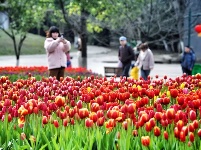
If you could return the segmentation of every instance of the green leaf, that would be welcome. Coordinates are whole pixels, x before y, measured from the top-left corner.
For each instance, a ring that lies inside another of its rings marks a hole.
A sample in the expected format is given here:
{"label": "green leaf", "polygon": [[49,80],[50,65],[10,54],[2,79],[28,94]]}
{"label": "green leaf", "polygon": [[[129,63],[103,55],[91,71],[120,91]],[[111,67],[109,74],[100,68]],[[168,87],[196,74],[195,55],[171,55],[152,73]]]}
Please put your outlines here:
{"label": "green leaf", "polygon": [[47,137],[44,132],[45,131],[41,130],[42,137],[45,141],[47,143],[48,147],[49,150],[52,150],[52,148],[48,139],[47,138]]}
{"label": "green leaf", "polygon": [[42,150],[46,148],[47,146],[47,144],[43,145],[39,150]]}

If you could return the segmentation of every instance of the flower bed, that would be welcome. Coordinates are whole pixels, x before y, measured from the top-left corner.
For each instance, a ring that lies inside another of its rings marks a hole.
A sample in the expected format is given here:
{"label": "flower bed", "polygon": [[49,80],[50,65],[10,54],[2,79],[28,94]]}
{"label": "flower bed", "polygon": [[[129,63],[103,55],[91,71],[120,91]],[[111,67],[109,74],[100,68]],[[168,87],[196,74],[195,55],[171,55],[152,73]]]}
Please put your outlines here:
{"label": "flower bed", "polygon": [[[44,66],[39,66],[29,67],[23,66],[21,67],[0,67],[0,76],[9,76],[9,78],[12,82],[17,80],[18,79],[27,79],[29,75],[30,74],[36,78],[36,80],[41,80],[43,76],[44,77],[48,77],[48,68]],[[79,68],[66,68],[65,71],[65,76],[70,76],[74,78],[77,78],[75,77],[80,76],[82,80],[82,78],[87,77],[93,75],[95,75],[102,76],[92,72],[91,70],[87,70],[86,68],[81,68],[81,67]]]}
{"label": "flower bed", "polygon": [[5,76],[0,77],[0,119],[0,130],[1,134],[0,141],[0,148],[6,149],[50,149],[54,150],[67,149],[96,149],[100,150],[131,149],[151,149],[155,150],[162,149],[200,149],[201,125],[200,115],[201,111],[201,74],[193,76],[188,76],[184,75],[175,79],[168,79],[165,77],[162,79],[157,78],[146,81],[129,79],[121,78],[118,82],[114,76],[109,79],[100,77],[91,76],[83,79],[67,77],[58,82],[55,78],[43,78],[38,82],[35,77],[30,76],[26,79],[19,79],[13,83]]}

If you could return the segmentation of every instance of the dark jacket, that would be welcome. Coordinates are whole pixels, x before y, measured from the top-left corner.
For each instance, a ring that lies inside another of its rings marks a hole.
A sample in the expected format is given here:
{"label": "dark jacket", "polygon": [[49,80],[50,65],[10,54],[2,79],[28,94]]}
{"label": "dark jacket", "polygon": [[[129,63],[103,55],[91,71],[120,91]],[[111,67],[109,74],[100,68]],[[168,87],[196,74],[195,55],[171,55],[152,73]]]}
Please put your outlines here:
{"label": "dark jacket", "polygon": [[133,50],[130,46],[126,45],[124,47],[120,46],[119,48],[119,52],[118,55],[120,60],[124,66],[127,64],[131,63],[132,60],[134,60],[134,54]]}
{"label": "dark jacket", "polygon": [[187,69],[192,70],[195,63],[195,54],[193,50],[189,50],[191,51],[188,53],[184,52],[182,56],[181,65],[182,67]]}

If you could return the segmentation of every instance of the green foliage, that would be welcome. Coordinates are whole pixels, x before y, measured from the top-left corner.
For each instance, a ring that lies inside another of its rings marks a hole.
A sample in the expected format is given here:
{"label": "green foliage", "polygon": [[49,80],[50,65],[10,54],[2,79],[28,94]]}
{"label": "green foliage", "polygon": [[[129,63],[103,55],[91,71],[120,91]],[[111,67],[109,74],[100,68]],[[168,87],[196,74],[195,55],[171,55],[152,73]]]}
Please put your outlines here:
{"label": "green foliage", "polygon": [[10,27],[11,29],[16,31],[16,34],[21,33],[25,33],[34,27],[41,24],[41,20],[42,20],[44,16],[44,12],[45,12],[43,3],[40,3],[40,0],[28,0],[30,1],[25,0],[21,0],[15,1],[11,0],[7,0],[7,5],[4,9],[4,11],[6,11],[9,17],[10,21]]}

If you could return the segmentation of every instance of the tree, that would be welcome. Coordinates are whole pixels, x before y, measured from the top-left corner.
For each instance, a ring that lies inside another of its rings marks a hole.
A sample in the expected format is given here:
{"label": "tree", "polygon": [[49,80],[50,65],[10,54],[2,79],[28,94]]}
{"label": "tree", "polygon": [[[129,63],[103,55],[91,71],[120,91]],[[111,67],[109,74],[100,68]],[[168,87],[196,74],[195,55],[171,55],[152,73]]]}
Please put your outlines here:
{"label": "tree", "polygon": [[[16,61],[16,66],[19,66],[19,61],[21,50],[23,43],[26,38],[26,35],[28,31],[34,27],[39,25],[40,26],[42,20],[45,13],[44,14],[45,11],[44,6],[47,4],[40,0],[19,0],[15,1],[11,0],[5,0],[4,5],[1,5],[0,7],[0,11],[6,12],[9,18],[10,25],[9,26],[9,30],[6,30],[2,27],[0,27],[1,31],[2,30],[12,39],[15,53],[17,62]],[[18,35],[20,38],[18,42],[16,38]]]}
{"label": "tree", "polygon": [[[110,4],[111,5],[107,5],[107,9],[111,8],[113,10],[108,17],[107,15],[107,20],[105,19],[106,23],[104,24],[109,24],[109,22],[111,27],[112,25],[112,30],[117,33],[125,34],[128,38],[143,41],[147,41],[153,45],[161,47],[165,45],[166,50],[173,50],[173,52],[175,48],[174,44],[182,40],[184,30],[183,29],[184,13],[186,8],[189,3],[189,0],[170,0],[166,1],[162,0],[123,0],[125,1],[117,0],[109,0]],[[116,3],[115,8],[113,5],[114,1]]]}
{"label": "tree", "polygon": [[[96,14],[102,4],[103,0],[96,0],[88,2],[88,0],[81,0],[83,1],[77,0],[72,0],[74,1],[66,0],[55,0],[62,12],[65,22],[76,32],[80,35],[82,43],[82,57],[83,67],[86,67],[87,65],[87,59],[86,61],[87,55],[87,41],[88,37],[87,28],[87,24],[89,20],[89,16],[90,18],[94,13]],[[97,10],[95,12],[91,12],[95,10],[92,8],[97,8]]]}
{"label": "tree", "polygon": [[88,27],[92,27],[92,31],[99,30],[105,28],[109,30],[113,35],[117,36],[124,35],[128,37],[128,39],[135,40],[148,41],[153,48],[160,49],[164,49],[168,51],[176,51],[177,46],[182,40],[183,35],[184,31],[183,25],[184,17],[184,13],[186,8],[189,3],[189,0],[136,0],[104,0],[90,1],[90,3],[86,0],[81,1],[77,0],[70,1],[62,0],[54,0],[57,1],[63,14],[65,21],[70,24],[73,29],[79,33],[83,34],[82,38],[83,42],[83,47],[82,56],[86,58],[86,42],[87,36],[85,37]]}

